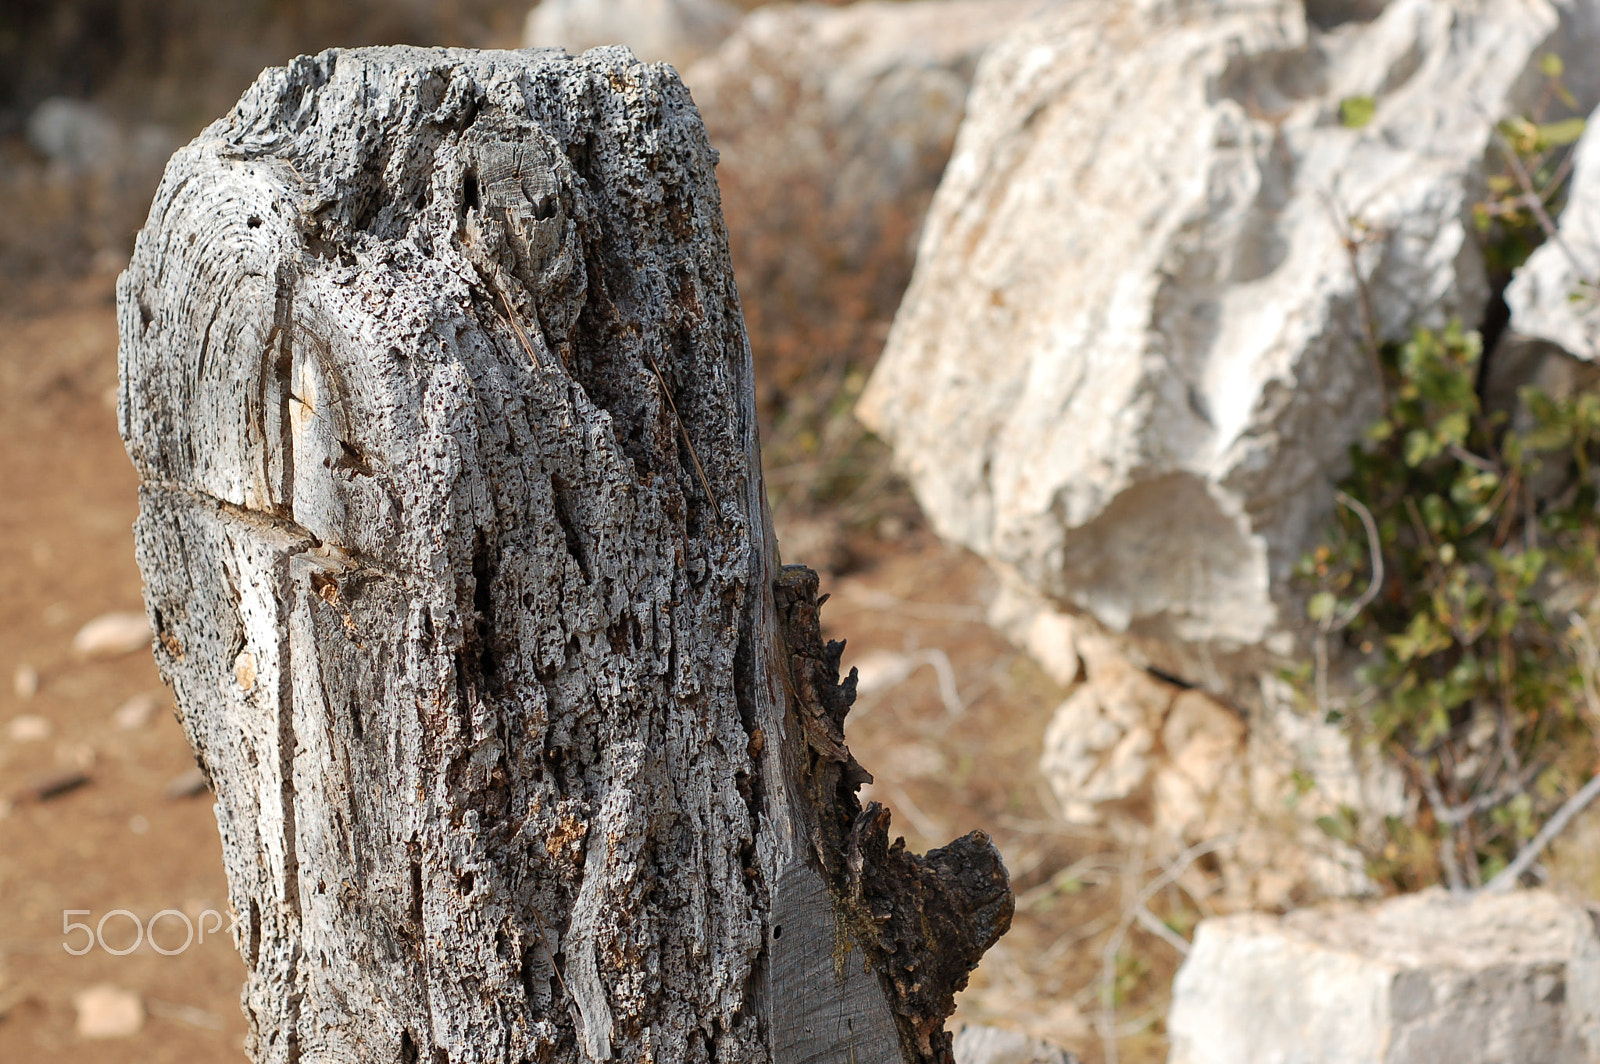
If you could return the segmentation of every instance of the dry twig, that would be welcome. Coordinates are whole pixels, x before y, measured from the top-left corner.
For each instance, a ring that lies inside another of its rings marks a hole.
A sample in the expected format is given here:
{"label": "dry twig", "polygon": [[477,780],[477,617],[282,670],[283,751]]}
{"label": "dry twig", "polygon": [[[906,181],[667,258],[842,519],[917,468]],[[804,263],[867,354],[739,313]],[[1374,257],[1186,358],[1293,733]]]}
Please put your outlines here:
{"label": "dry twig", "polygon": [[1123,914],[1103,949],[1100,985],[1100,1013],[1098,1022],[1107,1064],[1117,1064],[1118,1055],[1115,1007],[1116,958],[1132,926],[1140,920],[1140,910],[1148,913],[1147,904],[1156,894],[1178,880],[1193,862],[1237,840],[1237,833],[1202,841],[1182,852],[1124,908]]}

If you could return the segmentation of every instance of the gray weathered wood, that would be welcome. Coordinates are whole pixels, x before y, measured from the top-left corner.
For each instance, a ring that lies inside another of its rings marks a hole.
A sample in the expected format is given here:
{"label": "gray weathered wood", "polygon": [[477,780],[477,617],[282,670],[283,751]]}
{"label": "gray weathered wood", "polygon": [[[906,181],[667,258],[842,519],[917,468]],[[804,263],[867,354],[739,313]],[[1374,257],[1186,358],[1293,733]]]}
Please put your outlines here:
{"label": "gray weathered wood", "polygon": [[750,358],[727,254],[710,148],[688,95],[669,68],[639,65],[626,51],[485,53],[394,48],[322,53],[264,73],[233,111],[173,158],[119,290],[122,434],[143,481],[136,544],[162,668],[213,789],[243,958],[251,1056],[258,1061],[847,1061],[949,1060],[949,996],[1010,919],[1010,894],[993,848],[977,834],[922,859],[888,843],[886,815],[854,798],[865,775],[842,744],[853,683],[838,684],[838,646],[821,644],[814,574],[779,567],[760,477]]}

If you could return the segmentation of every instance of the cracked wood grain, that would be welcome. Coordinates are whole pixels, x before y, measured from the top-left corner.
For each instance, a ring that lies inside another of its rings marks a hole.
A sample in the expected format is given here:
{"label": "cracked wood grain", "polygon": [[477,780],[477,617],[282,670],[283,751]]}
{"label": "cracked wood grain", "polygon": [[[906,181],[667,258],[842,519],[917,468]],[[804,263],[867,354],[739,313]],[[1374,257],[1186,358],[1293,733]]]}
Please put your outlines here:
{"label": "cracked wood grain", "polygon": [[1002,925],[1004,875],[990,849],[968,839],[922,859],[888,844],[882,812],[854,801],[864,773],[845,748],[837,653],[820,643],[814,582],[779,568],[760,475],[751,367],[704,129],[676,75],[609,48],[585,56],[392,48],[325,52],[264,73],[233,110],[172,159],[119,290],[120,427],[142,481],[136,543],[161,668],[211,785],[243,959],[250,1056],[259,1062],[946,1061],[948,996]]}

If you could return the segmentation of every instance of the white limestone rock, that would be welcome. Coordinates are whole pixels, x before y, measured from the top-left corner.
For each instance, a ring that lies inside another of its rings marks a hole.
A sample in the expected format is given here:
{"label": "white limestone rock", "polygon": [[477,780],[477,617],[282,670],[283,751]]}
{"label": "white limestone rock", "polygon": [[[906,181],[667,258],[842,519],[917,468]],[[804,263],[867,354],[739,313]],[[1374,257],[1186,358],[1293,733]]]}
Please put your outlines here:
{"label": "white limestone rock", "polygon": [[1565,207],[1557,224],[1560,238],[1541,245],[1517,272],[1504,294],[1511,311],[1510,330],[1515,337],[1558,345],[1568,356],[1590,362],[1600,361],[1600,263],[1600,133],[1594,130],[1600,113],[1590,115],[1586,132],[1574,149],[1572,176]]}
{"label": "white limestone rock", "polygon": [[1361,896],[1374,892],[1359,850],[1321,830],[1317,820],[1348,808],[1360,811],[1360,834],[1375,837],[1384,815],[1402,815],[1406,809],[1402,780],[1392,769],[1354,749],[1336,726],[1313,721],[1274,698],[1247,719],[1198,689],[1184,689],[1119,659],[1106,659],[1059,707],[1044,737],[1041,769],[1068,823],[1105,826],[1126,844],[1140,844],[1163,858],[1200,843],[1211,843],[1217,858],[1215,875],[1193,870],[1184,884],[1227,909],[1287,906],[1306,898]]}
{"label": "white limestone rock", "polygon": [[1099,822],[1103,814],[1101,807],[1135,797],[1149,780],[1156,737],[1173,699],[1174,688],[1125,663],[1082,685],[1059,707],[1045,735],[1041,769],[1060,802],[1065,819],[1073,823],[1090,824]]}
{"label": "white limestone rock", "polygon": [[544,0],[530,11],[525,23],[523,41],[525,47],[557,46],[575,54],[604,45],[623,44],[645,61],[666,61],[681,71],[718,46],[737,25],[741,12],[724,0]]}
{"label": "white limestone rock", "polygon": [[871,367],[910,276],[916,235],[950,153],[978,60],[988,47],[1029,16],[1051,5],[1047,0],[917,0],[913,2],[869,2],[837,7],[820,4],[778,4],[752,11],[723,45],[684,74],[720,156],[718,177],[749,328],[764,387],[776,393],[816,394],[818,365]]}
{"label": "white limestone rock", "polygon": [[1172,1064],[1572,1064],[1600,1060],[1600,945],[1593,914],[1540,891],[1455,897],[1435,890],[1366,906],[1344,904],[1301,910],[1282,917],[1251,913],[1206,920],[1199,925],[1192,951],[1177,975],[1168,1023]]}
{"label": "white limestone rock", "polygon": [[[1495,117],[1531,104],[1543,51],[1566,53],[1572,91],[1592,105],[1600,69],[1578,58],[1596,45],[1594,2],[1394,0],[1371,22],[1309,24],[1301,4],[1062,6],[1022,27],[982,60],[958,142],[924,227],[915,276],[857,414],[889,442],[937,531],[998,564],[1062,608],[1090,615],[1151,663],[1242,704],[1259,703],[1259,674],[1293,649],[1302,613],[1287,583],[1291,565],[1322,528],[1349,445],[1379,410],[1379,389],[1363,347],[1357,283],[1344,243],[1352,235],[1380,338],[1399,338],[1415,324],[1480,317],[1488,291],[1469,219]],[[1339,124],[1340,99],[1373,95],[1377,114],[1362,130]]]}

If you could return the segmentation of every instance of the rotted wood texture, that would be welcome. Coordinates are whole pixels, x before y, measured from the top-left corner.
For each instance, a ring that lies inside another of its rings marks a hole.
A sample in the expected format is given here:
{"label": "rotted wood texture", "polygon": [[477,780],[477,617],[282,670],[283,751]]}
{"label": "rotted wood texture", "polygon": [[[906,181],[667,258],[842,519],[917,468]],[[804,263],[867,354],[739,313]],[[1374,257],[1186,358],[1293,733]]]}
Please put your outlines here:
{"label": "rotted wood texture", "polygon": [[136,542],[160,664],[216,797],[255,1060],[471,1064],[490,1061],[948,1062],[951,996],[1010,919],[1010,893],[995,850],[977,833],[923,858],[888,843],[886,813],[854,797],[866,774],[843,746],[853,681],[838,682],[839,645],[821,643],[814,573],[779,566],[760,477],[750,357],[728,258],[710,148],[692,102],[672,71],[609,48],[581,56],[392,48],[328,52],[265,72],[230,114],[173,157],[119,290],[122,433],[143,482]]}

